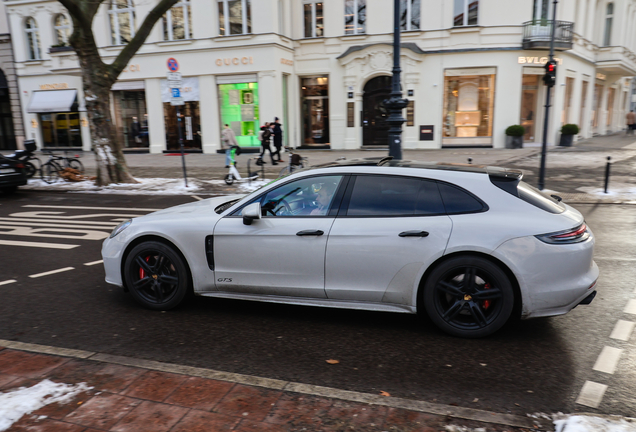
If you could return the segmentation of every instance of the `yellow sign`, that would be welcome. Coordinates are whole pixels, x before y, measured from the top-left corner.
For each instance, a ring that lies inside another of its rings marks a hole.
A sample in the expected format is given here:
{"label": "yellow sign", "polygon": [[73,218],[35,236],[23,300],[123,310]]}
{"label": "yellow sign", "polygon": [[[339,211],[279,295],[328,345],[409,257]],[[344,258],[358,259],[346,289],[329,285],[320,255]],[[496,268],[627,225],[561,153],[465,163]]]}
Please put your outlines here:
{"label": "yellow sign", "polygon": [[283,64],[291,66],[295,63],[294,62],[293,60],[289,60],[287,59],[281,58],[281,64]]}
{"label": "yellow sign", "polygon": [[51,84],[42,84],[39,86],[41,91],[42,90],[51,90],[68,89],[68,83],[53,83]]}
{"label": "yellow sign", "polygon": [[[519,56],[518,59],[518,63],[521,64],[531,64],[544,65],[548,62],[548,57],[533,57]],[[554,59],[560,66],[562,63],[562,59],[554,57]]]}
{"label": "yellow sign", "polygon": [[38,123],[36,119],[31,119],[31,124],[32,128],[36,128],[38,127]]}
{"label": "yellow sign", "polygon": [[229,58],[225,58],[221,59],[221,58],[216,59],[215,64],[220,67],[220,66],[227,65],[234,65],[245,64],[243,65],[249,64],[253,64],[253,57],[249,56],[251,57],[245,57],[237,58],[239,57]]}

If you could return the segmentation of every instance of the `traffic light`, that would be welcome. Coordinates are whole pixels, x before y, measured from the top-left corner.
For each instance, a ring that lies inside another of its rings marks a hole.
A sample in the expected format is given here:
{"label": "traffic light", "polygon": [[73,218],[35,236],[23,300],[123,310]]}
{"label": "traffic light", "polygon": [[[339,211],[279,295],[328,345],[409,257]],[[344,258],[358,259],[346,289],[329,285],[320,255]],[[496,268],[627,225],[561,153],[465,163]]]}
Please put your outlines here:
{"label": "traffic light", "polygon": [[555,85],[556,81],[556,63],[554,60],[550,60],[552,61],[548,61],[545,65],[545,68],[546,72],[543,78],[544,83],[549,87],[553,87]]}

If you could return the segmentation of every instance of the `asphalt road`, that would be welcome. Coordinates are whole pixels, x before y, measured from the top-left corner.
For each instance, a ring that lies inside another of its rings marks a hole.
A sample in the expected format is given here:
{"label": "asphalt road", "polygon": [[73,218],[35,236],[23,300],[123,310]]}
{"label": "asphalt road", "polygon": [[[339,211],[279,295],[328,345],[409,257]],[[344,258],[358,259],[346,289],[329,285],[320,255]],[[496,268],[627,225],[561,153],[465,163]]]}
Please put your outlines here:
{"label": "asphalt road", "polygon": [[[618,321],[635,322],[636,316],[624,311],[630,299],[636,298],[635,237],[636,205],[578,205],[597,236],[596,256],[601,272],[597,297],[590,306],[580,306],[564,317],[515,322],[488,339],[464,340],[443,335],[426,319],[398,314],[337,310],[198,298],[172,312],[155,312],[142,309],[121,289],[106,285],[100,259],[101,241],[122,218],[194,200],[188,196],[140,196],[20,191],[13,196],[0,196],[0,339],[94,351],[371,393],[388,392],[393,396],[514,414],[569,412],[590,412],[633,416],[636,409],[636,350],[632,333],[631,342],[609,337]],[[608,386],[597,409],[575,403],[587,381]],[[593,370],[605,346],[619,353],[614,373]],[[333,366],[325,361],[334,358],[341,362]],[[272,253],[272,259],[281,259],[280,254]]]}

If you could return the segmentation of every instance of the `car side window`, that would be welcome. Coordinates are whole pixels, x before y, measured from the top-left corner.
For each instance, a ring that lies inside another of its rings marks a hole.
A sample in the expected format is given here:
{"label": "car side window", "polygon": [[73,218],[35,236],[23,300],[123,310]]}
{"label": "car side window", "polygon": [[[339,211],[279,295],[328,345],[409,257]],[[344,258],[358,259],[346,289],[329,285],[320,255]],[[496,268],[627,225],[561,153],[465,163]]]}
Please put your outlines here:
{"label": "car side window", "polygon": [[478,212],[486,211],[489,207],[465,190],[449,184],[440,182],[438,183],[440,191],[447,214],[475,213]]}
{"label": "car side window", "polygon": [[347,216],[407,216],[444,214],[445,212],[437,186],[435,182],[417,178],[396,176],[378,175],[361,175],[356,177],[348,207]]}
{"label": "car side window", "polygon": [[[248,205],[254,202],[260,202],[262,217],[299,216],[323,216],[327,215],[339,186],[342,180],[343,176],[319,176],[308,178],[304,178],[282,185],[251,201]],[[241,216],[241,210],[234,215]]]}

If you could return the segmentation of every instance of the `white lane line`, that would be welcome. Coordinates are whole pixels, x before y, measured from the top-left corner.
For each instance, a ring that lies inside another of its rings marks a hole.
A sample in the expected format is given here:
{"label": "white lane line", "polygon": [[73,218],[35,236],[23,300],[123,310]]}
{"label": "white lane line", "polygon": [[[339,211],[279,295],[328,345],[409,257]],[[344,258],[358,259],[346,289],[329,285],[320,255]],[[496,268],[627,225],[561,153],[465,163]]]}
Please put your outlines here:
{"label": "white lane line", "polygon": [[195,195],[190,196],[195,199],[200,201],[204,199]]}
{"label": "white lane line", "polygon": [[85,225],[81,223],[77,224],[61,223],[46,223],[24,222],[4,221],[0,221],[1,225],[21,226],[44,227],[72,228],[83,229],[112,229],[118,225],[115,223],[111,223],[107,225],[101,226],[95,226]]}
{"label": "white lane line", "polygon": [[13,279],[10,280],[0,281],[0,286],[3,285],[4,285],[17,282],[17,280]]}
{"label": "white lane line", "polygon": [[628,302],[628,303],[624,310],[625,313],[634,314],[636,314],[636,299],[630,299]]}
{"label": "white lane line", "polygon": [[87,263],[84,263],[85,266],[90,266],[99,264],[103,263],[103,260],[98,260],[96,261],[91,262]]}
{"label": "white lane line", "polygon": [[636,322],[627,321],[619,320],[616,324],[610,336],[610,338],[616,339],[624,341],[628,341],[631,337],[633,330],[636,325]]}
{"label": "white lane line", "polygon": [[116,226],[118,224],[113,224],[113,222],[80,221],[75,220],[63,219],[56,219],[40,218],[34,219],[30,218],[8,217],[0,217],[0,221],[14,221],[32,223],[58,223],[63,224],[92,225],[103,226],[104,228]]}
{"label": "white lane line", "polygon": [[28,276],[30,277],[28,278],[37,278],[50,275],[67,271],[74,270],[74,267],[67,267],[65,268],[59,269],[41,273]]}
{"label": "white lane line", "polygon": [[590,407],[595,408],[599,406],[601,402],[605,392],[607,389],[607,385],[602,384],[590,381],[586,381],[576,401],[576,403]]}
{"label": "white lane line", "polygon": [[72,249],[80,246],[79,245],[61,244],[56,243],[34,242],[18,241],[4,240],[0,240],[0,245],[13,246],[33,247],[37,248],[60,249]]}
{"label": "white lane line", "polygon": [[592,370],[594,370],[610,374],[614,374],[618,362],[620,358],[621,354],[623,350],[621,349],[605,346],[602,351],[597,360]]}
{"label": "white lane line", "polygon": [[152,212],[161,210],[162,209],[144,208],[129,208],[107,207],[96,207],[74,206],[64,206],[42,205],[25,205],[21,207],[36,208],[44,208],[67,209],[74,209],[97,210],[107,210],[120,211],[124,210],[127,211],[131,211]]}

